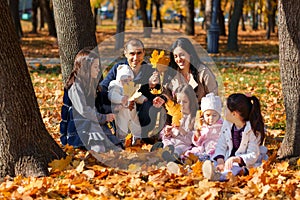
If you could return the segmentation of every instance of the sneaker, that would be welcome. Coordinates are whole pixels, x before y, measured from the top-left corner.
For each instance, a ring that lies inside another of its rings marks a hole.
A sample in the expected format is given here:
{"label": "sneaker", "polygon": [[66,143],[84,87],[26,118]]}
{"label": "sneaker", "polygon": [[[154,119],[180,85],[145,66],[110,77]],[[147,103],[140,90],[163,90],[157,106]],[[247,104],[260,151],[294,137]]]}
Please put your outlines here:
{"label": "sneaker", "polygon": [[135,146],[140,146],[142,143],[142,139],[141,138],[137,138],[133,136],[132,139],[132,144],[130,145]]}
{"label": "sneaker", "polygon": [[150,150],[150,152],[156,151],[157,150],[163,148],[163,143],[162,142],[158,142],[154,144],[153,145]]}
{"label": "sneaker", "polygon": [[214,166],[213,162],[209,161],[211,160],[207,160],[203,163],[202,168],[202,172],[204,177],[211,181],[220,181],[221,177],[221,173],[217,171],[216,170]]}
{"label": "sneaker", "polygon": [[162,152],[162,157],[165,161],[169,162],[173,162],[179,164],[183,164],[180,159],[176,154],[172,153],[169,152],[171,151],[165,150]]}

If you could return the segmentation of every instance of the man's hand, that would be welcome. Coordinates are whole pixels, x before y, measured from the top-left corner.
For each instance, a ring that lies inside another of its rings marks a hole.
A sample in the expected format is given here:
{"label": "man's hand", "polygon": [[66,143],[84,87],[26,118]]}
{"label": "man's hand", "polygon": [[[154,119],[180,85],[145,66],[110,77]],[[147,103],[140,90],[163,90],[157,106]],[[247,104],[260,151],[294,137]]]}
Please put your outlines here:
{"label": "man's hand", "polygon": [[106,114],[106,122],[111,122],[115,119],[115,115],[111,113],[110,114]]}
{"label": "man's hand", "polygon": [[153,100],[153,106],[157,108],[160,108],[165,102],[162,98],[158,96],[159,97],[155,97]]}

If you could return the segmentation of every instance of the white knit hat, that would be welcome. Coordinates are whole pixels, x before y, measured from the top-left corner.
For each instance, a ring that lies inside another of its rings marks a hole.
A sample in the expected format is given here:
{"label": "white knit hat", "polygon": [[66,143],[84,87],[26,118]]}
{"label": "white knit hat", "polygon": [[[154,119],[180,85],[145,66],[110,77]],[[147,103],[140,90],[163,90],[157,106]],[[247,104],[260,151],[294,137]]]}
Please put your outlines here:
{"label": "white knit hat", "polygon": [[117,69],[117,73],[116,78],[117,81],[123,80],[127,78],[128,78],[128,76],[132,78],[133,80],[134,76],[132,69],[129,66],[124,64],[125,65],[119,65]]}
{"label": "white knit hat", "polygon": [[222,104],[221,100],[219,96],[215,96],[215,94],[214,93],[210,93],[208,94],[204,97],[201,100],[201,111],[204,112],[207,110],[214,110],[220,114],[221,116],[222,112]]}

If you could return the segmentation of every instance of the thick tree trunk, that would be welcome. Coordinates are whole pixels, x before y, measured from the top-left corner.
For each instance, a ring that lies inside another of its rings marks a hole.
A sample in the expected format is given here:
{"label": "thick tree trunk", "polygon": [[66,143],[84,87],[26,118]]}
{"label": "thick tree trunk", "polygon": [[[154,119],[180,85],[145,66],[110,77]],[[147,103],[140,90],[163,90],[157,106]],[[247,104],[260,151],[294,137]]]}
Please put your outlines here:
{"label": "thick tree trunk", "polygon": [[56,30],[54,18],[52,10],[50,8],[50,1],[48,0],[39,0],[39,4],[41,9],[42,9],[44,14],[45,14],[45,18],[48,26],[49,35],[55,37],[57,37],[57,32]]}
{"label": "thick tree trunk", "polygon": [[118,10],[117,15],[117,34],[116,38],[115,49],[117,50],[121,48],[123,48],[124,44],[125,31],[126,15],[127,5],[127,1],[125,0],[118,0],[117,9]]}
{"label": "thick tree trunk", "polygon": [[284,139],[278,152],[279,159],[280,158],[296,157],[300,156],[300,89],[300,36],[299,38],[300,26],[299,22],[300,14],[300,3],[296,0],[279,0],[279,4],[278,8],[279,12],[279,49],[279,58],[281,74],[282,87],[283,91],[284,103],[286,114],[286,131]]}
{"label": "thick tree trunk", "polygon": [[18,42],[18,38],[14,28],[8,7],[7,1],[0,1],[0,52],[0,83],[0,139],[0,178],[7,175],[12,176],[22,175],[23,176],[43,176],[48,175],[48,163],[54,159],[59,159],[65,156],[65,154],[58,145],[48,133],[42,120],[37,101],[27,67],[24,56]]}
{"label": "thick tree trunk", "polygon": [[188,10],[186,14],[186,29],[185,31],[187,35],[194,35],[195,33],[195,28],[194,17],[195,15],[194,8],[195,10],[194,5],[194,0],[186,0],[187,10]]}
{"label": "thick tree trunk", "polygon": [[73,68],[74,60],[77,53],[83,48],[88,46],[92,46],[96,47],[97,45],[95,33],[95,27],[92,14],[91,7],[89,1],[83,0],[53,0],[54,13],[56,24],[58,36],[58,42],[60,53],[60,57],[62,68],[63,81],[65,82]]}
{"label": "thick tree trunk", "polygon": [[238,27],[240,18],[241,18],[243,6],[244,0],[235,0],[234,3],[234,10],[231,18],[229,24],[229,32],[227,45],[227,49],[229,50],[238,51],[238,37],[237,39],[238,33]]}

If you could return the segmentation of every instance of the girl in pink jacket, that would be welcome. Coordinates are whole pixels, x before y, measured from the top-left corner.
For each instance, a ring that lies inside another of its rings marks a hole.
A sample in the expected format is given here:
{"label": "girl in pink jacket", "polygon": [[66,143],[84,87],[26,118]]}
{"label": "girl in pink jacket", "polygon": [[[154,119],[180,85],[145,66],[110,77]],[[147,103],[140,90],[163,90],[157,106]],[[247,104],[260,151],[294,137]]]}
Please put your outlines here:
{"label": "girl in pink jacket", "polygon": [[199,118],[196,117],[196,129],[193,134],[192,141],[194,147],[184,153],[187,158],[191,153],[198,157],[200,161],[204,161],[210,159],[215,152],[215,147],[220,135],[220,133],[223,122],[221,118],[222,108],[222,104],[221,100],[219,96],[215,96],[214,93],[210,93],[201,99],[201,111],[199,111]]}

